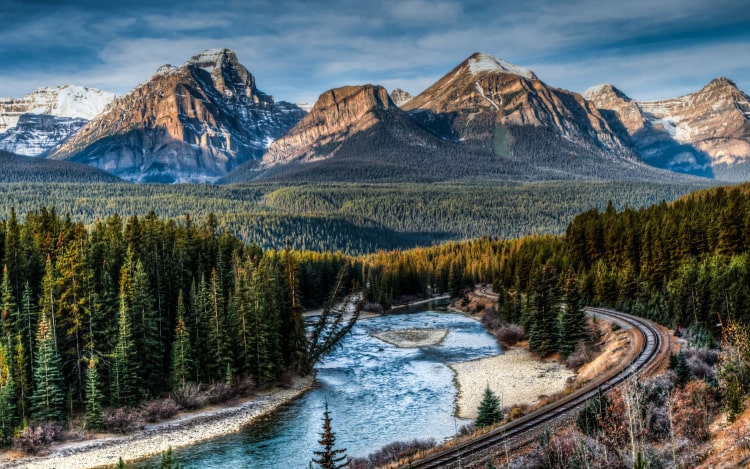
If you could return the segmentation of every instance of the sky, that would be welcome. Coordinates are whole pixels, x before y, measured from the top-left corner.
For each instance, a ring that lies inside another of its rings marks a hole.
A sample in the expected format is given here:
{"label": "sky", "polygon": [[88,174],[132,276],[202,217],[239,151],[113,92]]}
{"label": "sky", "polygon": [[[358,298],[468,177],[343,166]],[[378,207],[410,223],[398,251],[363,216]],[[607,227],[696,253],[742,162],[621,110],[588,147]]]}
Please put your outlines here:
{"label": "sky", "polygon": [[370,83],[383,85],[389,90],[398,87],[416,95],[475,52],[485,52],[530,69],[546,84],[579,92],[599,83],[612,83],[634,99],[649,100],[673,97],[697,91],[715,77],[724,76],[734,80],[743,91],[750,94],[750,8],[745,0],[488,0],[477,1],[427,0],[376,1],[371,0],[288,1],[284,0],[0,0],[0,96],[21,97],[38,87],[71,84],[88,86],[123,94],[150,77],[163,64],[179,65],[205,49],[226,47],[235,51],[240,61],[255,77],[258,88],[279,100],[313,103],[321,93],[333,87]]}

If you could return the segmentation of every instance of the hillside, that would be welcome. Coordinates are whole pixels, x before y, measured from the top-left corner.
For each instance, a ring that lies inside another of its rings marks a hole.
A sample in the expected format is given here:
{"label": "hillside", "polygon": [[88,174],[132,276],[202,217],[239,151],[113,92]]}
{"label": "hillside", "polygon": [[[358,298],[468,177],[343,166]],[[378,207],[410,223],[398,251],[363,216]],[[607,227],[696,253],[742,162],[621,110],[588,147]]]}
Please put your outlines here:
{"label": "hillside", "polygon": [[17,155],[0,150],[0,182],[5,183],[31,182],[36,183],[108,183],[119,182],[120,179],[104,171],[85,165],[62,161],[56,161]]}

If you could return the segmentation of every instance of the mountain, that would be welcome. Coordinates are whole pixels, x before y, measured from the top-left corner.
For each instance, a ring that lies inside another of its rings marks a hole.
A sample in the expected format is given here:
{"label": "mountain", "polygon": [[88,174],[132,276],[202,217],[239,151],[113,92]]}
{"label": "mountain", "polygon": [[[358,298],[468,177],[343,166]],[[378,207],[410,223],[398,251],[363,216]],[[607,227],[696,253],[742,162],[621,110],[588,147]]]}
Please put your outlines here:
{"label": "mountain", "polygon": [[[322,181],[425,181],[446,180],[445,170],[462,166],[460,145],[442,141],[413,121],[407,114],[397,107],[383,87],[372,85],[347,86],[326,91],[319,98],[310,112],[285,135],[272,143],[260,162],[247,162],[221,181],[227,183],[242,182],[258,178],[267,179]],[[456,177],[456,174],[447,173],[448,177]]]}
{"label": "mountain", "polygon": [[578,94],[546,85],[531,71],[484,53],[475,53],[427,89],[402,106],[417,120],[443,138],[462,142],[466,145],[492,151],[501,155],[511,154],[507,139],[508,129],[515,127],[532,127],[550,129],[560,137],[593,151],[602,150],[618,157],[634,159],[626,143],[621,139],[595,107]]}
{"label": "mountain", "polygon": [[21,98],[0,98],[0,149],[13,153],[30,156],[41,156],[62,143],[84,126],[87,122],[101,112],[116,97],[113,93],[102,91],[97,89],[71,85],[66,85],[55,88],[40,88]]}
{"label": "mountain", "polygon": [[246,161],[262,157],[269,143],[282,135],[302,118],[304,111],[292,104],[283,102],[275,103],[273,98],[257,89],[254,78],[238,60],[235,53],[227,49],[206,50],[179,66],[164,65],[147,81],[113,102],[109,109],[93,119],[72,138],[50,154],[50,158],[61,159],[93,165],[131,181],[148,182],[207,182],[215,180]]}
{"label": "mountain", "polygon": [[401,107],[413,98],[411,94],[399,88],[395,88],[390,94],[390,97],[397,106]]}
{"label": "mountain", "polygon": [[747,180],[750,176],[750,100],[730,79],[718,78],[713,80],[698,92],[672,99],[656,101],[635,101],[610,84],[594,87],[584,92],[584,96],[604,112],[610,112],[609,121],[617,120],[626,131],[635,147],[645,161],[655,166],[681,172],[735,181]]}
{"label": "mountain", "polygon": [[[503,153],[493,151],[493,145],[485,146],[459,138],[442,138],[431,128],[396,106],[384,87],[372,85],[342,87],[327,91],[320,96],[312,110],[285,135],[272,143],[260,162],[250,160],[219,181],[223,183],[239,183],[257,179],[294,181],[413,182],[500,180],[524,181],[562,179],[625,179],[672,180],[680,178],[672,173],[656,170],[639,162],[606,154],[602,149],[594,152],[579,144],[559,136],[558,132],[544,126],[515,126],[523,131],[497,130],[506,141]],[[549,147],[554,149],[554,158],[549,157]]]}
{"label": "mountain", "polygon": [[103,183],[122,182],[118,178],[104,171],[85,165],[63,161],[58,161],[17,155],[0,150],[0,183],[30,182],[51,183]]}

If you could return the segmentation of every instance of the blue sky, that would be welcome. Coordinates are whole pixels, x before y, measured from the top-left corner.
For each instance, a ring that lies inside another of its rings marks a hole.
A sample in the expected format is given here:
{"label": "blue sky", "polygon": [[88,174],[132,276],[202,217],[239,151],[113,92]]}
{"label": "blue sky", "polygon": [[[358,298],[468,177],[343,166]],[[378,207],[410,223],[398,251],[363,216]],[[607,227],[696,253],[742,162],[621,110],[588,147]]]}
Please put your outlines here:
{"label": "blue sky", "polygon": [[0,0],[0,59],[0,96],[22,96],[37,87],[71,83],[100,88],[122,94],[152,75],[163,63],[180,64],[206,48],[233,48],[242,63],[255,75],[258,87],[278,99],[314,102],[318,95],[329,88],[350,84],[373,83],[418,93],[477,50],[486,52],[532,70],[547,84],[579,92],[592,85],[609,81],[637,100],[673,97],[695,91],[717,76],[727,76],[750,94],[750,9],[745,0],[534,0],[496,1],[408,0],[389,2],[350,0],[313,1],[259,0],[76,0]]}

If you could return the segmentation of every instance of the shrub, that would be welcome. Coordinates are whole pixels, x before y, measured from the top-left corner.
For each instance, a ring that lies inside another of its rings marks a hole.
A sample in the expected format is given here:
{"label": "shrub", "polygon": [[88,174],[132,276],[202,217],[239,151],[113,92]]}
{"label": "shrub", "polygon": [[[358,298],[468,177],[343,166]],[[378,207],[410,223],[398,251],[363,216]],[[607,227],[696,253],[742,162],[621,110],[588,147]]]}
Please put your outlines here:
{"label": "shrub", "polygon": [[218,403],[222,403],[230,400],[237,396],[236,389],[231,385],[224,382],[219,382],[211,385],[208,389],[208,401],[214,404]]}
{"label": "shrub", "polygon": [[498,340],[502,344],[506,346],[512,346],[521,341],[526,339],[526,334],[523,328],[517,325],[513,324],[509,324],[501,327],[495,331],[495,335]]}
{"label": "shrub", "polygon": [[369,455],[365,458],[355,458],[349,466],[350,469],[366,469],[383,466],[404,459],[412,457],[421,451],[435,447],[437,443],[433,438],[424,440],[400,441],[390,443],[379,450]]}
{"label": "shrub", "polygon": [[128,433],[144,426],[143,418],[141,414],[137,409],[126,407],[121,407],[123,408],[105,409],[103,415],[102,428],[108,431],[120,433]]}
{"label": "shrub", "polygon": [[148,401],[144,404],[141,410],[141,414],[144,420],[151,423],[172,417],[178,413],[180,409],[179,405],[171,397],[166,399]]}
{"label": "shrub", "polygon": [[48,446],[53,442],[58,440],[62,432],[62,426],[57,423],[41,423],[43,424],[33,425],[28,427],[21,432],[22,433],[13,439],[12,448],[27,454],[37,454],[44,448]]}
{"label": "shrub", "polygon": [[172,397],[181,408],[188,409],[196,409],[205,406],[209,401],[209,396],[200,385],[192,383],[186,383],[185,385],[180,387],[172,393]]}

